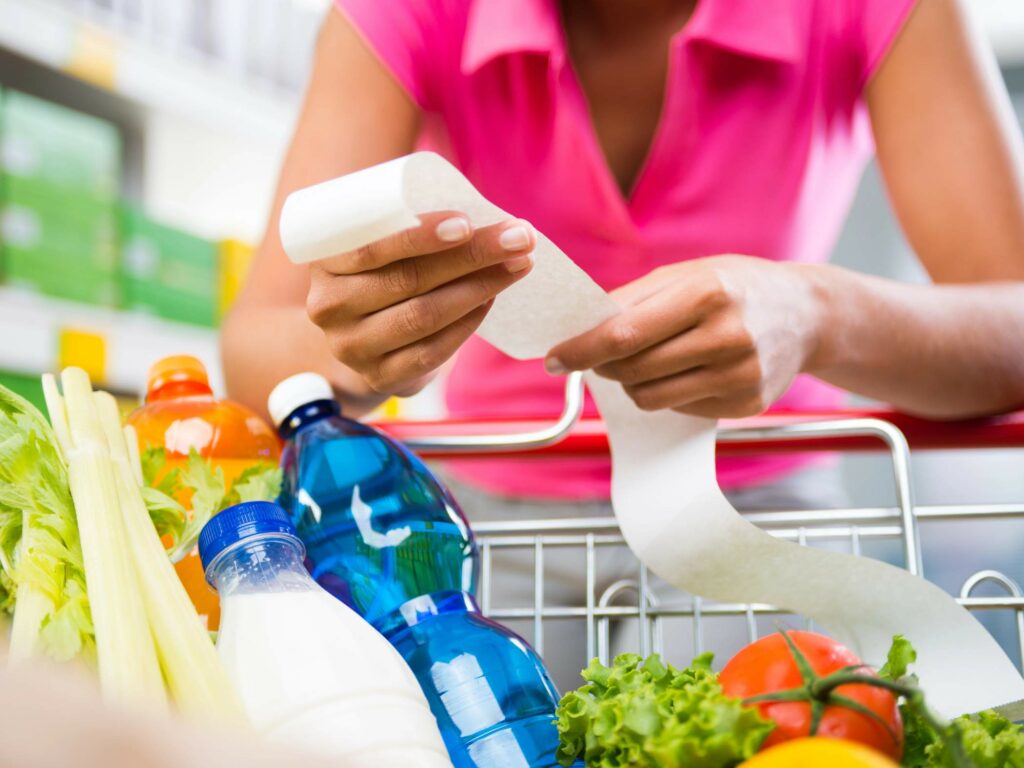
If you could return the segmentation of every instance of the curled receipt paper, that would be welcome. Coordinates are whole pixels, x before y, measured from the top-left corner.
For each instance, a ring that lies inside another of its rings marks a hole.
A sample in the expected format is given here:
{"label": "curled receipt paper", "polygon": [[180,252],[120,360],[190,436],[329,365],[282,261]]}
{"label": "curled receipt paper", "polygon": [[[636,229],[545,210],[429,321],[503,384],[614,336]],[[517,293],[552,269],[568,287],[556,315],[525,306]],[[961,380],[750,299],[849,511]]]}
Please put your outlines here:
{"label": "curled receipt paper", "polygon": [[[668,412],[641,412],[618,385],[588,372],[587,382],[607,426],[612,452],[612,500],[619,525],[630,548],[654,573],[682,590],[719,601],[774,604],[812,619],[874,665],[882,664],[894,634],[905,634],[920,652],[915,667],[932,707],[949,717],[1024,699],[1024,679],[987,631],[951,597],[932,584],[897,567],[870,559],[804,547],[774,538],[743,519],[720,492],[715,475],[715,421]],[[456,168],[436,154],[420,152],[293,193],[283,207],[280,228],[283,245],[293,263],[306,263],[343,253],[418,224],[417,212],[456,210],[466,213],[477,228],[505,220],[511,216],[487,201]],[[499,295],[478,333],[509,356],[521,359],[542,357],[556,344],[591,328],[619,311],[613,300],[543,234],[539,233],[533,272]]]}

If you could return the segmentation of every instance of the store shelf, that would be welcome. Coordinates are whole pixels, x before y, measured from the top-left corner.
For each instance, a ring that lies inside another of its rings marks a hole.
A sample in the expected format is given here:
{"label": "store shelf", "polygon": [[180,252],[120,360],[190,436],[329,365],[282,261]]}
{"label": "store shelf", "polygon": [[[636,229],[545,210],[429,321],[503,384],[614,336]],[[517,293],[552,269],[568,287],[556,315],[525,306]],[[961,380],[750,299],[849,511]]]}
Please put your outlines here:
{"label": "store shelf", "polygon": [[193,354],[207,365],[215,390],[223,391],[216,331],[162,320],[136,313],[98,308],[50,298],[8,287],[0,287],[0,370],[35,375],[59,369],[68,359],[62,359],[61,338],[68,338],[68,332],[77,332],[102,341],[102,386],[121,394],[136,395],[144,391],[147,368],[160,357],[172,354]]}
{"label": "store shelf", "polygon": [[172,53],[81,18],[52,0],[0,0],[0,46],[43,65],[65,72],[151,109],[179,115],[225,132],[282,141],[290,130],[299,94],[229,75],[215,65],[185,51]]}

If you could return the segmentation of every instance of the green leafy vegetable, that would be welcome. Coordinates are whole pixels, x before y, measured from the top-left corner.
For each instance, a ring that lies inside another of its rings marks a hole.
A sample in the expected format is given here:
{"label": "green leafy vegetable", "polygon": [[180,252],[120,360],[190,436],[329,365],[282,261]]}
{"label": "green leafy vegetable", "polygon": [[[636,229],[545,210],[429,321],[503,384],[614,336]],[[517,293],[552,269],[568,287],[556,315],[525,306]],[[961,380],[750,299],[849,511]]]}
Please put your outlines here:
{"label": "green leafy vegetable", "polygon": [[[171,540],[169,555],[173,561],[179,560],[194,549],[200,531],[213,515],[228,507],[241,502],[261,500],[274,500],[280,492],[282,473],[280,467],[270,462],[260,462],[246,468],[235,480],[230,489],[226,487],[224,473],[220,467],[215,468],[195,451],[191,451],[184,467],[166,471],[166,451],[162,448],[146,448],[141,457],[144,484],[143,496],[153,522],[161,536],[169,536]],[[189,498],[190,512],[176,499]]]}
{"label": "green leafy vegetable", "polygon": [[158,447],[149,447],[141,454],[140,461],[142,470],[144,486],[153,488],[169,496],[173,496],[179,485],[179,469],[173,469],[163,473],[166,463],[166,449]]}
{"label": "green leafy vegetable", "polygon": [[176,547],[180,544],[187,520],[187,513],[183,506],[170,496],[155,488],[143,486],[140,490],[151,519],[158,533],[162,538],[169,537],[171,548]]}
{"label": "green leafy vegetable", "polygon": [[185,467],[180,474],[180,481],[183,486],[191,491],[191,512],[184,527],[180,543],[170,553],[171,561],[176,561],[191,551],[195,545],[201,530],[213,515],[225,506],[226,486],[223,472],[221,468],[212,469],[209,463],[193,450],[190,454]]}
{"label": "green leafy vegetable", "polygon": [[[938,737],[938,732],[924,710],[923,703],[912,703],[905,699],[900,704],[900,712],[904,730],[904,748],[901,764],[905,766],[923,767],[928,765],[926,750]],[[893,639],[886,662],[878,671],[879,678],[897,683],[901,683],[916,688],[918,683],[917,677],[908,672],[910,665],[916,661],[917,654],[911,643],[903,636],[897,634]]]}
{"label": "green leafy vegetable", "polygon": [[1024,768],[1024,736],[1021,726],[991,711],[986,711],[974,717],[964,716],[957,718],[939,740],[927,748],[928,761],[925,765],[937,768],[955,768],[962,764],[957,761],[956,748],[959,744],[973,768]]}
{"label": "green leafy vegetable", "polygon": [[916,689],[916,693],[904,698],[900,706],[904,729],[905,746],[901,764],[907,768],[1024,768],[1024,728],[991,711],[983,712],[976,716],[964,715],[947,724],[940,721],[928,710],[923,695],[917,687],[917,679],[908,669],[918,657],[910,642],[901,636],[895,636],[887,661],[879,672],[879,677]]}
{"label": "green leafy vegetable", "polygon": [[280,493],[283,476],[281,467],[268,464],[257,464],[244,470],[234,482],[225,502],[225,507],[238,503],[254,501],[271,501],[277,498]]}
{"label": "green leafy vegetable", "polygon": [[751,707],[744,707],[739,699],[725,696],[711,668],[711,653],[697,657],[689,668],[679,670],[662,662],[656,653],[643,660],[637,654],[622,654],[608,668],[594,659],[582,674],[588,684],[563,696],[557,711],[557,725],[561,742],[557,757],[562,766],[583,758],[588,766],[607,768],[622,766],[651,766],[699,768],[728,768],[753,755],[774,727]]}
{"label": "green leafy vegetable", "polygon": [[[909,666],[917,660],[917,654],[910,641],[900,634],[893,637],[892,644],[889,650],[886,663],[879,669],[878,674],[880,678],[896,681],[907,679]],[[911,678],[916,681],[916,677]]]}
{"label": "green leafy vegetable", "polygon": [[65,468],[57,448],[56,437],[44,416],[32,404],[0,385],[0,607],[14,614],[10,651],[14,658],[42,654],[61,661],[94,653],[93,629],[86,596],[84,568],[74,509]]}

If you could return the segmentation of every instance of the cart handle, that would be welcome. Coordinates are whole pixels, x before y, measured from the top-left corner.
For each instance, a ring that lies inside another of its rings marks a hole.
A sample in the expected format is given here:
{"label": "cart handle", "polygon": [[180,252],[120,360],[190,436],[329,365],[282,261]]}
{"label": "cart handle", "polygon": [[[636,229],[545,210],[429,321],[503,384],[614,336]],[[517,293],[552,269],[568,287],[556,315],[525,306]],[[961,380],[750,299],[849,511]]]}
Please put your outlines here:
{"label": "cart handle", "polygon": [[[875,435],[840,428],[841,421],[866,420],[889,423],[901,431],[912,449],[1024,448],[1024,411],[991,418],[936,422],[885,409],[846,409],[830,411],[801,411],[775,408],[760,416],[721,422],[718,437],[718,455],[834,450],[853,451],[881,450],[887,447]],[[608,438],[603,422],[598,418],[583,418],[584,390],[582,375],[577,372],[567,376],[564,412],[554,422],[549,418],[505,418],[378,422],[376,426],[426,457],[458,455],[465,457],[491,457],[516,455],[578,457],[608,456]]]}

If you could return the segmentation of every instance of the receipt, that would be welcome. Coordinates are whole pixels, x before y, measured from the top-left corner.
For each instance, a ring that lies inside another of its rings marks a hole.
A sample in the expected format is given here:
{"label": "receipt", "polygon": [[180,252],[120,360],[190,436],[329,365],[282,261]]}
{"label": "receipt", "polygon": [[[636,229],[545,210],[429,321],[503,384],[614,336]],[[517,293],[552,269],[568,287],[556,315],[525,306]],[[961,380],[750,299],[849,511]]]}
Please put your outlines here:
{"label": "receipt", "polygon": [[[716,421],[669,412],[648,413],[638,409],[618,384],[588,372],[586,380],[607,427],[612,457],[612,503],[625,540],[637,557],[664,580],[689,593],[720,601],[773,604],[812,619],[870,663],[882,664],[894,634],[907,635],[919,652],[915,669],[934,709],[948,716],[984,709],[1024,698],[1024,679],[988,632],[950,596],[927,581],[880,561],[801,546],[774,538],[743,519],[720,492],[715,475]],[[486,200],[455,167],[434,153],[420,152],[290,194],[279,222],[283,246],[292,262],[305,263],[346,252],[418,224],[417,214],[438,210],[462,210],[477,228],[508,219],[509,215]],[[532,272],[499,295],[478,333],[509,356],[521,359],[541,358],[555,345],[595,326],[619,311],[613,299],[540,232]]]}

